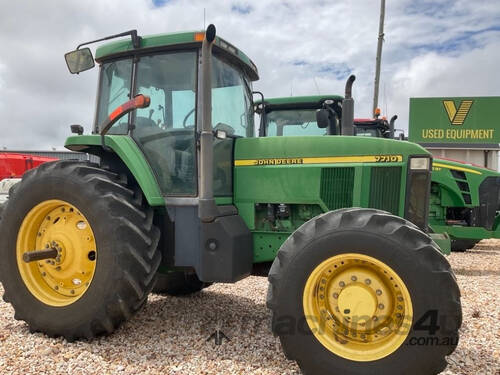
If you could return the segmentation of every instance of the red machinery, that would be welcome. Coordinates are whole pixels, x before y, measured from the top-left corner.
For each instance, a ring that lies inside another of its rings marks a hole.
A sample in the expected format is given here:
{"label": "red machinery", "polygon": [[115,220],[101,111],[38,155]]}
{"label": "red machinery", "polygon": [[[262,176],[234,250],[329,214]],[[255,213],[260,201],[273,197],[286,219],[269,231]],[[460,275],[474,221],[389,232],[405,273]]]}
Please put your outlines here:
{"label": "red machinery", "polygon": [[0,152],[0,180],[7,178],[18,178],[22,176],[27,170],[37,167],[41,164],[50,161],[58,160],[56,158],[36,156],[37,155],[24,154]]}

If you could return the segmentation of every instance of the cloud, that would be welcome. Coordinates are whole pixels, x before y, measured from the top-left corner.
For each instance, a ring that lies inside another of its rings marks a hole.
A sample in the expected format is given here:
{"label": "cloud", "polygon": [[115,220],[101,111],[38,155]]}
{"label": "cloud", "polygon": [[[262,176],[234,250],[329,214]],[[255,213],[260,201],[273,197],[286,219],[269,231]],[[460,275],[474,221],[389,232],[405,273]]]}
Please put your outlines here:
{"label": "cloud", "polygon": [[159,7],[163,6],[170,1],[168,0],[152,0],[154,6]]}
{"label": "cloud", "polygon": [[245,15],[250,14],[253,9],[250,5],[246,4],[245,5],[239,4],[235,4],[231,6],[231,11],[234,12]]}
{"label": "cloud", "polygon": [[[355,116],[369,117],[371,111],[378,25],[379,2],[370,0],[358,1],[291,0],[276,2],[251,2],[228,0],[215,0],[208,3],[201,0],[112,0],[91,3],[48,0],[42,2],[0,0],[0,42],[4,53],[0,54],[0,115],[0,147],[19,148],[44,148],[62,145],[69,132],[69,124],[80,123],[88,133],[93,123],[97,77],[97,69],[76,76],[68,73],[62,56],[82,42],[136,28],[140,35],[203,29],[205,8],[206,24],[215,23],[218,34],[249,55],[259,68],[260,80],[254,83],[254,89],[265,92],[266,97],[323,93],[342,94],[346,77],[353,72],[357,77],[353,92],[356,101]],[[474,2],[459,0],[441,2],[403,0],[387,4],[379,104],[388,116],[399,114],[398,127],[407,128],[409,96],[464,95],[498,95],[500,79],[496,62],[500,59],[500,1]]]}

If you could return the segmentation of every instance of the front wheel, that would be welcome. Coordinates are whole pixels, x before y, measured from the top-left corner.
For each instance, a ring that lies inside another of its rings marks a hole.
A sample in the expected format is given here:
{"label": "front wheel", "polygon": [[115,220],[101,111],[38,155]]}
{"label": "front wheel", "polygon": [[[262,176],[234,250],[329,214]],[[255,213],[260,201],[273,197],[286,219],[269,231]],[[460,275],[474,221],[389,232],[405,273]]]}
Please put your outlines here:
{"label": "front wheel", "polygon": [[458,342],[458,330],[461,324],[460,293],[450,266],[430,238],[408,221],[379,210],[354,208],[330,212],[312,219],[296,230],[281,247],[269,273],[268,307],[272,310],[272,331],[279,336],[286,357],[297,361],[305,374],[435,374],[447,367],[445,356],[453,352]]}

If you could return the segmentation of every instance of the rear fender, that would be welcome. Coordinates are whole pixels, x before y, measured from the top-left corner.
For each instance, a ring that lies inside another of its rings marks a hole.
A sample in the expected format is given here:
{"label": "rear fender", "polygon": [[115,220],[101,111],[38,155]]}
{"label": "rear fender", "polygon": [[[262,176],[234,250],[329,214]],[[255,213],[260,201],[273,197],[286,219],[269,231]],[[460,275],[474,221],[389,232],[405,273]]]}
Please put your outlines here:
{"label": "rear fender", "polygon": [[136,180],[150,206],[165,206],[165,201],[155,176],[150,166],[143,153],[133,139],[126,135],[107,135],[104,137],[105,143],[104,147],[102,143],[102,137],[99,135],[81,135],[68,137],[64,146],[72,151],[85,152],[96,155],[102,158],[111,152],[117,155]]}

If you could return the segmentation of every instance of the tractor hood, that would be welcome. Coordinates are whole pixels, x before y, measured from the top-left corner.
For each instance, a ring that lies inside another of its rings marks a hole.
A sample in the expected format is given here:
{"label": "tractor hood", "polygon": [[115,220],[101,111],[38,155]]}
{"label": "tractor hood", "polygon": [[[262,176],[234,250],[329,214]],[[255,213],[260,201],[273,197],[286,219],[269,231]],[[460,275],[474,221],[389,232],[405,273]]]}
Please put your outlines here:
{"label": "tractor hood", "polygon": [[475,175],[494,176],[500,176],[500,173],[491,169],[485,168],[474,164],[470,164],[456,160],[438,158],[434,158],[433,169],[442,168],[452,171],[452,170],[457,171],[475,174]]}
{"label": "tractor hood", "polygon": [[369,163],[406,162],[410,155],[430,156],[429,152],[419,145],[408,142],[377,138],[341,136],[330,137],[324,136],[307,136],[303,137],[291,136],[276,137],[248,138],[237,139],[235,150],[235,166],[277,164],[317,164],[333,162],[365,162]]}

